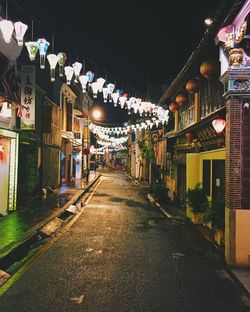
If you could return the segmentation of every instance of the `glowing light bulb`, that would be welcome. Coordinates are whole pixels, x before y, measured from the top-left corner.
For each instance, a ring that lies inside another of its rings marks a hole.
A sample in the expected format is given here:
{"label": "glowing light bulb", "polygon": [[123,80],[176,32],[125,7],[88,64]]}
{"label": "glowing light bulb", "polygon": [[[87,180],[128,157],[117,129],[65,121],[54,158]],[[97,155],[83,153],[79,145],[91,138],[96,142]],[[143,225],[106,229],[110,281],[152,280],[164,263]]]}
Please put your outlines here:
{"label": "glowing light bulb", "polygon": [[81,84],[82,88],[82,92],[85,93],[86,93],[87,86],[88,80],[88,79],[87,75],[81,75],[79,78],[79,80]]}
{"label": "glowing light bulb", "polygon": [[80,72],[82,68],[82,64],[78,62],[76,62],[72,64],[73,69],[74,71],[75,77],[74,82],[78,83],[76,82],[78,82],[78,77],[79,79]]}
{"label": "glowing light bulb", "polygon": [[34,61],[38,51],[38,47],[37,42],[33,41],[28,41],[30,42],[26,42],[25,45],[27,49],[29,55],[30,61]]}

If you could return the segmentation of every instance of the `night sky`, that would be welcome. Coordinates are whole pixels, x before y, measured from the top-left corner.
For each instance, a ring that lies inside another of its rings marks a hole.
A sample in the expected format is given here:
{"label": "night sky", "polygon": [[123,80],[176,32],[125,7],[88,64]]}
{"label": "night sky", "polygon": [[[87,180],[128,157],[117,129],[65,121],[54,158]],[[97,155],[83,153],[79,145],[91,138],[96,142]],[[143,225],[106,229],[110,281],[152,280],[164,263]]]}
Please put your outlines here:
{"label": "night sky", "polygon": [[[195,0],[183,1],[117,1],[113,2],[88,0],[84,1],[70,1],[48,0],[39,1],[23,0],[14,1],[43,23],[34,22],[34,37],[48,33],[46,38],[49,42],[51,37],[55,33],[55,52],[59,52],[62,43],[65,47],[66,51],[69,55],[72,63],[77,59],[81,62],[85,57],[86,63],[86,70],[92,70],[103,76],[108,72],[108,81],[116,81],[117,88],[126,90],[131,93],[133,88],[145,94],[149,82],[159,85],[171,82],[182,67],[200,40],[205,30],[203,21],[208,16],[212,17],[222,0],[199,1]],[[9,15],[11,15],[12,4],[9,3]],[[30,22],[30,18],[26,15],[26,21]],[[98,66],[88,61],[93,60]],[[19,14],[24,17],[24,12]],[[65,42],[61,41],[60,36]]]}

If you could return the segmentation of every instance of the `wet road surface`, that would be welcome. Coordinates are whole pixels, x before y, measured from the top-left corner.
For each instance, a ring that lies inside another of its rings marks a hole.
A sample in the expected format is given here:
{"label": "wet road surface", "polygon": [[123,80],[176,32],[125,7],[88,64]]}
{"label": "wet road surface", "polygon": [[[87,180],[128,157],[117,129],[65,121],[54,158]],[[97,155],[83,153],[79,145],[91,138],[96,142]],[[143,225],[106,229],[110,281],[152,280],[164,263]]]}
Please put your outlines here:
{"label": "wet road surface", "polygon": [[89,311],[93,312],[110,311],[141,311],[145,312],[164,311],[170,312],[195,311],[241,312],[249,311],[241,300],[239,291],[222,268],[219,255],[191,226],[166,220],[156,208],[152,207],[141,193],[143,190],[132,184],[130,179],[121,174],[113,173],[103,175],[94,195],[79,218],[68,231],[53,244],[43,256],[35,261],[32,265],[0,299],[0,312],[36,312]]}

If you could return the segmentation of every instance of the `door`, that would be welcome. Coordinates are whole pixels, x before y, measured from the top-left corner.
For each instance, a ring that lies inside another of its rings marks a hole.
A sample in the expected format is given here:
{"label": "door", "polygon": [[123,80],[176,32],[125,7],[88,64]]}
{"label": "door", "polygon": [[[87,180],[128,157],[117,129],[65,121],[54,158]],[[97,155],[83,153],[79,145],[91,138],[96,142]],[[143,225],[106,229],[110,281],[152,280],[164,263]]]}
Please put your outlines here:
{"label": "door", "polygon": [[223,160],[213,160],[212,165],[212,194],[213,200],[220,198],[224,198],[225,194],[225,161]]}
{"label": "door", "polygon": [[9,187],[9,177],[10,157],[10,140],[11,139],[0,136],[0,197],[1,201],[0,210],[0,215],[6,215],[8,210]]}

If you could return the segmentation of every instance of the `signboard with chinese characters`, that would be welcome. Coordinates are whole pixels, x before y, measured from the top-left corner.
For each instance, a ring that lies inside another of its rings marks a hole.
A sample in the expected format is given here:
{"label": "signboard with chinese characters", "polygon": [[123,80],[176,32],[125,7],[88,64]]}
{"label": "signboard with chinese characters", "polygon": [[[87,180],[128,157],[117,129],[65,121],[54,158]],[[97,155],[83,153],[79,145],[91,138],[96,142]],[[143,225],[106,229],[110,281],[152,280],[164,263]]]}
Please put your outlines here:
{"label": "signboard with chinese characters", "polygon": [[21,129],[24,130],[34,130],[35,128],[35,66],[22,66],[21,71],[21,102],[22,108],[21,125]]}

